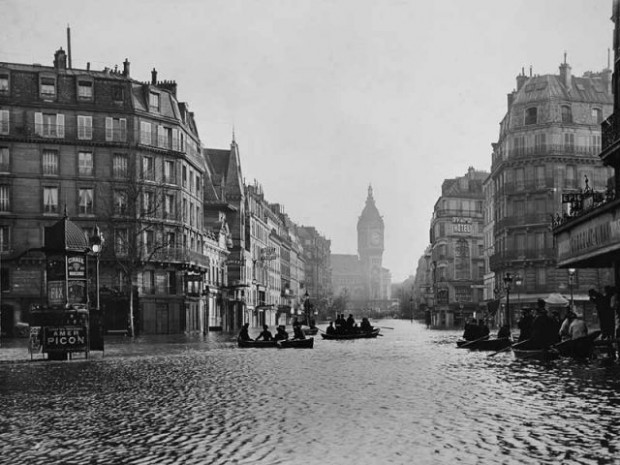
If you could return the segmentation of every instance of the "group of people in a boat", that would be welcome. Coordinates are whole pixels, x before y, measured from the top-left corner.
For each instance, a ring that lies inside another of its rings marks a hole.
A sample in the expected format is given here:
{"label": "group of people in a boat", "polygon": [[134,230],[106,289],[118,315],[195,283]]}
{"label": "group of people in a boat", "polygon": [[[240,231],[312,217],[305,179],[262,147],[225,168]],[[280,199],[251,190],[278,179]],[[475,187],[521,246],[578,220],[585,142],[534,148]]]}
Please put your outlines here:
{"label": "group of people in a boat", "polygon": [[472,341],[484,338],[489,336],[490,332],[489,326],[485,322],[483,319],[476,320],[475,318],[471,318],[465,325],[464,329],[463,338],[467,341]]}
{"label": "group of people in a boat", "polygon": [[[274,336],[271,332],[268,325],[264,324],[262,332],[254,339],[251,338],[249,334],[249,323],[245,323],[242,327],[238,335],[238,338],[243,341],[274,341],[289,340],[289,334],[286,330],[285,325],[278,325],[276,329],[276,333]],[[304,339],[306,338],[300,323],[296,322],[293,326],[293,339]]]}
{"label": "group of people in a boat", "polygon": [[373,332],[373,327],[367,317],[363,317],[359,326],[356,322],[352,314],[349,314],[348,318],[345,319],[344,314],[339,314],[334,322],[330,321],[326,331],[327,334],[347,334],[363,332]]}

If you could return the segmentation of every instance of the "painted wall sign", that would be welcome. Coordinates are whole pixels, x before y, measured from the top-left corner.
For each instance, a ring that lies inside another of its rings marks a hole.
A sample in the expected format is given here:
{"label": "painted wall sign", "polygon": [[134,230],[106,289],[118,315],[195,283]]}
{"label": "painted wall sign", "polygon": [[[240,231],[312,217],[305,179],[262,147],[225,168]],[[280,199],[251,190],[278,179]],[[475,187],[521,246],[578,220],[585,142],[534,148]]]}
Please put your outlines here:
{"label": "painted wall sign", "polygon": [[71,279],[83,279],[86,277],[85,258],[84,256],[70,256],[67,260],[68,277]]}
{"label": "painted wall sign", "polygon": [[48,281],[48,302],[50,306],[62,305],[66,302],[65,289],[65,281]]}
{"label": "painted wall sign", "polygon": [[620,240],[620,218],[615,218],[615,214],[607,213],[596,217],[586,223],[580,224],[569,230],[558,235],[556,239],[558,258],[560,260],[568,258],[577,258],[581,255],[590,253],[608,245],[617,244]]}

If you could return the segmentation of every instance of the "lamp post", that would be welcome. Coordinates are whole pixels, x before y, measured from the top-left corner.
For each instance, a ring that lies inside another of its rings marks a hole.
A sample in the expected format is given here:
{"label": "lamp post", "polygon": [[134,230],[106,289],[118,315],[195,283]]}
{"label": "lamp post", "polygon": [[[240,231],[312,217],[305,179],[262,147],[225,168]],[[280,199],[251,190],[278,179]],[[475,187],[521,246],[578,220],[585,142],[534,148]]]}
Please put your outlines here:
{"label": "lamp post", "polygon": [[518,307],[520,307],[520,295],[521,287],[523,283],[523,279],[522,279],[521,275],[517,274],[515,277],[515,286],[517,287],[518,297]]}
{"label": "lamp post", "polygon": [[304,295],[304,314],[306,322],[306,325],[309,325],[310,321],[309,312],[310,314],[310,302],[309,297],[310,297],[308,292],[307,289]]}
{"label": "lamp post", "polygon": [[102,235],[98,226],[95,226],[95,234],[90,240],[92,253],[95,255],[96,259],[96,306],[95,310],[98,312],[100,309],[100,291],[99,258],[103,247],[104,239]]}
{"label": "lamp post", "polygon": [[506,272],[506,273],[503,279],[505,287],[506,293],[506,310],[505,315],[506,323],[509,328],[511,324],[510,315],[510,301],[509,303],[511,284],[513,280],[511,272]]}
{"label": "lamp post", "polygon": [[572,311],[574,307],[574,300],[573,289],[574,281],[576,273],[576,269],[574,268],[569,268],[568,271],[568,281],[570,292],[570,307]]}

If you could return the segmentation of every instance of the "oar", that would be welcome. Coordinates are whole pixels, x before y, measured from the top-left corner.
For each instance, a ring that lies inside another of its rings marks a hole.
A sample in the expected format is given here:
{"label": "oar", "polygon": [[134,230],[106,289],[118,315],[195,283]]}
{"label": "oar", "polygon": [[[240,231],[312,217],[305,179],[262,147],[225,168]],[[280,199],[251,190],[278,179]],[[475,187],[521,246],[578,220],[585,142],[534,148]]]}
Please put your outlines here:
{"label": "oar", "polygon": [[393,330],[395,328],[391,327],[380,326],[380,328]]}
{"label": "oar", "polygon": [[492,357],[500,353],[507,351],[512,348],[515,347],[516,347],[524,343],[529,341],[529,339],[516,343],[518,344],[513,344],[506,347],[500,350],[488,355],[487,357]]}
{"label": "oar", "polygon": [[471,341],[468,342],[460,346],[459,347],[459,348],[463,348],[471,344],[473,344],[482,340],[489,337],[489,335],[487,334],[475,340]]}

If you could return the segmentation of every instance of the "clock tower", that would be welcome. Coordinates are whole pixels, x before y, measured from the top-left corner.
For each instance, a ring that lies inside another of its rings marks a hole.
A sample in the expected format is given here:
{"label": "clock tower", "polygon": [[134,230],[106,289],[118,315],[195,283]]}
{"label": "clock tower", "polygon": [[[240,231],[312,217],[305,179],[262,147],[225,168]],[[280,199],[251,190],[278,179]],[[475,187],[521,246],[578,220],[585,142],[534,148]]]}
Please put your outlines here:
{"label": "clock tower", "polygon": [[384,249],[384,225],[383,220],[375,204],[372,187],[369,185],[366,203],[361,215],[358,220],[357,228],[358,238],[358,253],[361,264],[361,270],[364,287],[364,291],[366,299],[373,300],[383,299],[385,297],[382,288],[382,257]]}

